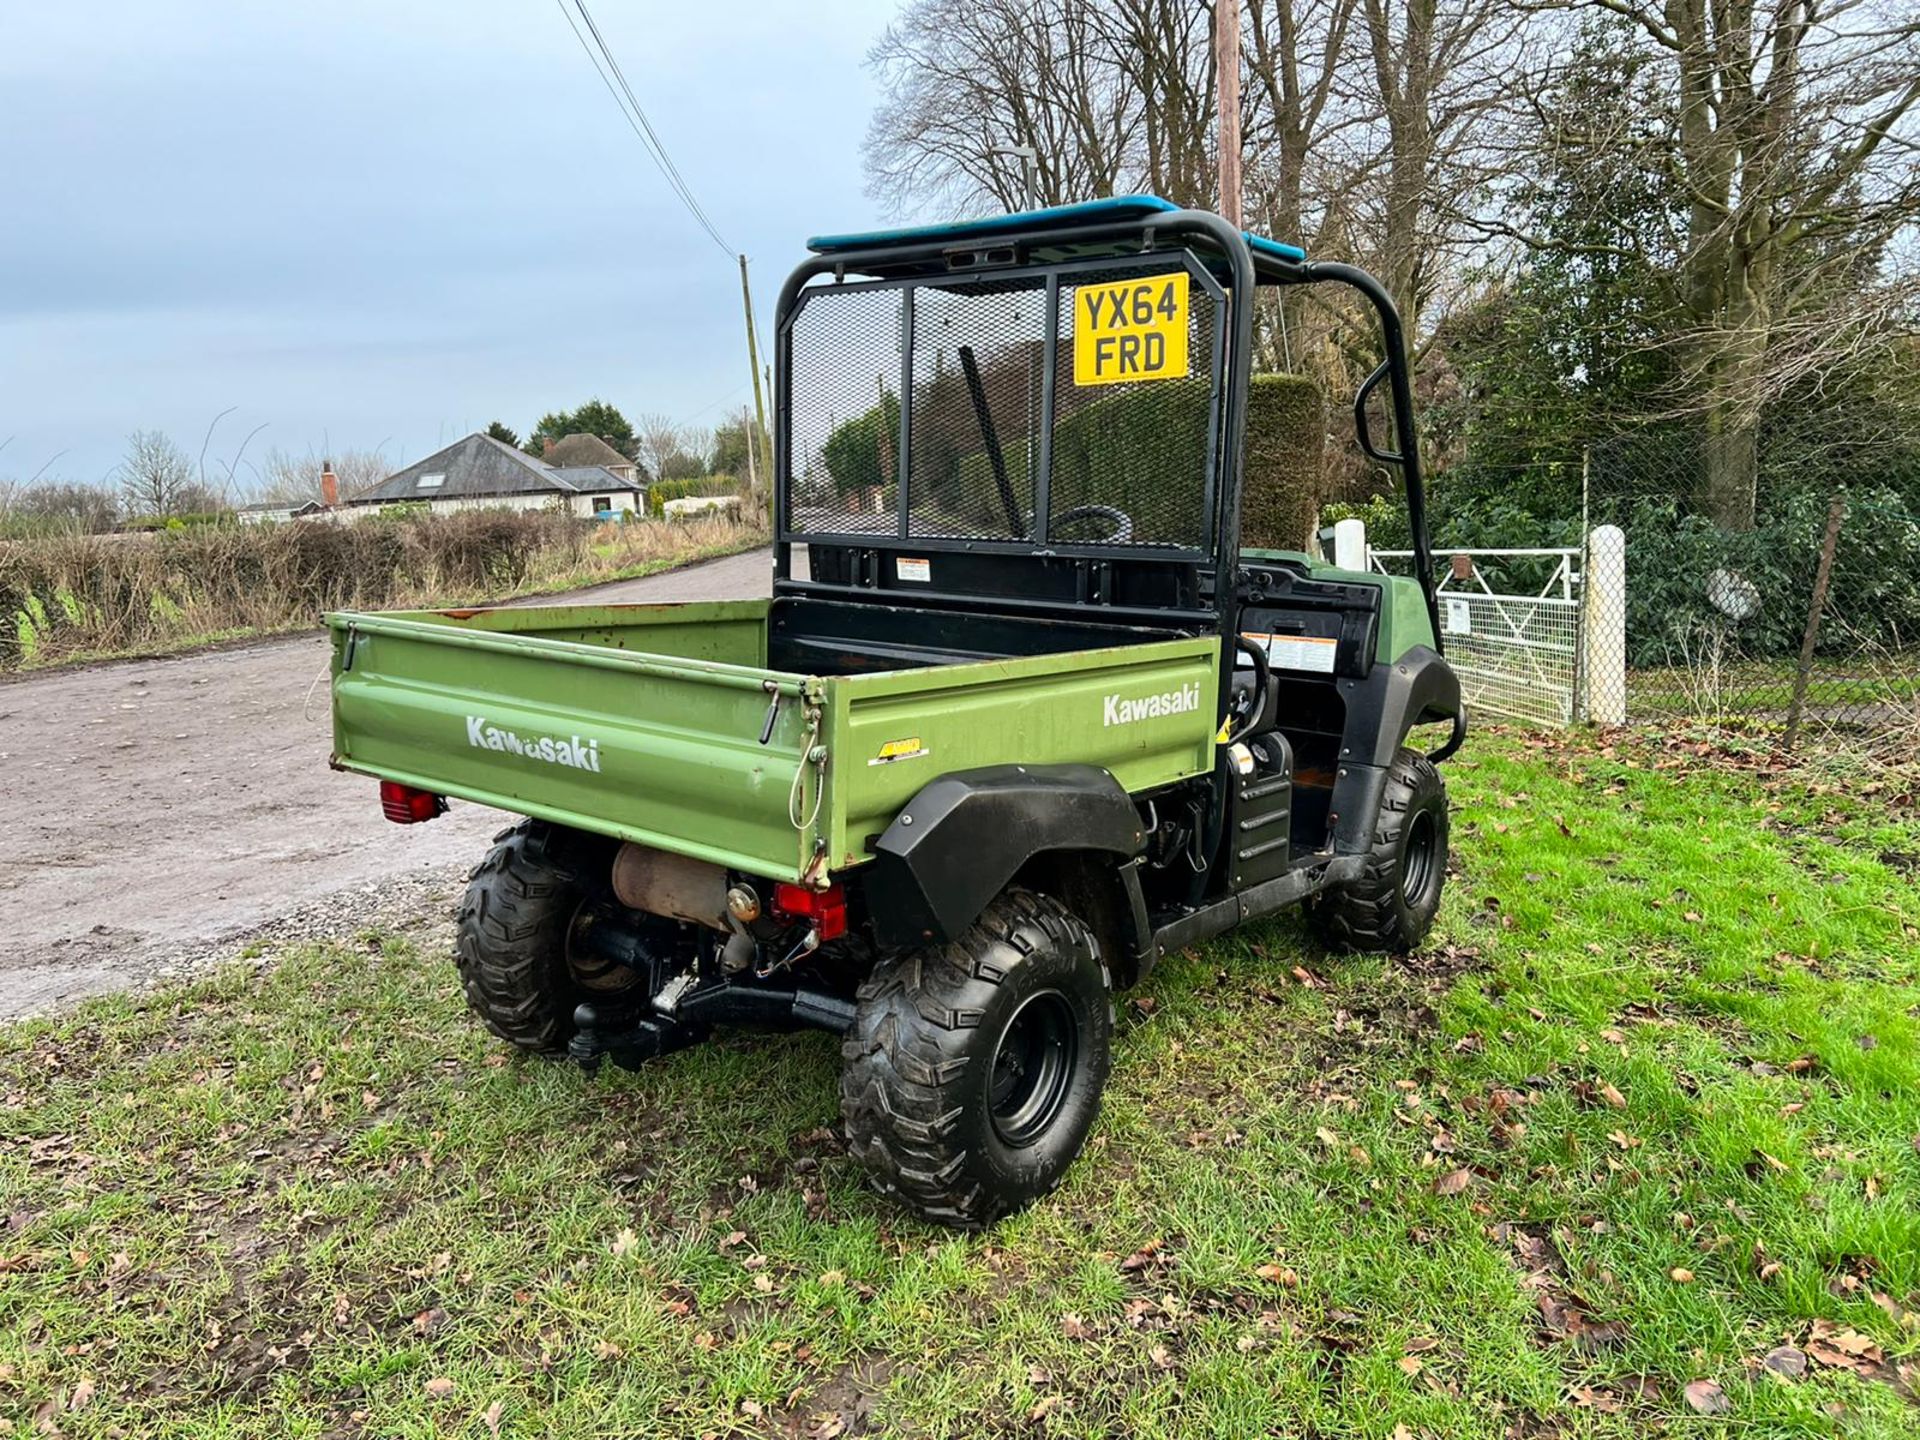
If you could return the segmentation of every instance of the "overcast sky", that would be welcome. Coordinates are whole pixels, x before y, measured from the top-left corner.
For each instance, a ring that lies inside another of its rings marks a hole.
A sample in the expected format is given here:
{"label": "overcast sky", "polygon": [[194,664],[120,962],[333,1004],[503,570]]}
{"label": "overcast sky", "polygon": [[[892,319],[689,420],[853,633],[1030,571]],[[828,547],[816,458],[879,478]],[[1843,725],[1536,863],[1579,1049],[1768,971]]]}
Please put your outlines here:
{"label": "overcast sky", "polygon": [[[632,414],[660,409],[704,425],[749,397],[736,268],[674,200],[593,72],[553,0],[225,0],[96,0],[56,6],[0,0],[0,442],[0,478],[45,474],[92,481],[108,475],[134,428],[163,428],[194,455],[213,416],[230,406],[210,449],[230,462],[245,433],[266,423],[246,454],[381,446],[396,468],[497,417],[523,433],[542,412],[600,395]],[[894,10],[892,0],[683,4],[656,0],[588,0],[642,104],[723,237],[752,258],[763,333],[774,294],[809,234],[860,227],[880,219],[863,193],[858,151],[876,93],[862,58]]]}

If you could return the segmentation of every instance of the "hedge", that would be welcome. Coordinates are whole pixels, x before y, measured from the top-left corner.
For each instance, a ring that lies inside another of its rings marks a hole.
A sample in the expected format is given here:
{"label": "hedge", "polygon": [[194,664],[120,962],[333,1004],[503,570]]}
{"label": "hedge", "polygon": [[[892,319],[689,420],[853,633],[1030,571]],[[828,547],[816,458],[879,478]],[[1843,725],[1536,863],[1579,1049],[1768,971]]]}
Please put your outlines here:
{"label": "hedge", "polygon": [[[1056,430],[1052,489],[1055,514],[1081,504],[1112,504],[1135,518],[1136,538],[1197,543],[1201,534],[1199,467],[1206,448],[1210,392],[1200,384],[1171,384],[1142,388],[1099,401],[1065,420]],[[1315,521],[1324,467],[1325,408],[1321,393],[1310,380],[1296,375],[1268,374],[1252,376],[1248,400],[1241,533],[1243,547],[1299,549]]]}
{"label": "hedge", "polygon": [[685,498],[735,495],[739,493],[738,481],[728,476],[708,476],[695,478],[654,482],[648,487],[646,495],[647,511],[656,518],[665,515],[664,507],[667,501]]}
{"label": "hedge", "polygon": [[1254,375],[1250,384],[1246,429],[1245,472],[1241,516],[1242,548],[1297,550],[1306,547],[1317,520],[1324,481],[1327,419],[1324,396],[1310,378],[1278,373]]}
{"label": "hedge", "polygon": [[[1118,508],[1132,517],[1137,541],[1198,544],[1205,530],[1201,506],[1201,468],[1206,451],[1211,389],[1203,380],[1144,385],[1097,399],[1057,423],[1054,434],[1051,491],[1053,514],[1092,504]],[[1242,544],[1254,548],[1300,549],[1315,524],[1323,481],[1326,421],[1325,400],[1311,380],[1295,374],[1254,375],[1248,401]],[[916,421],[914,472],[916,512],[986,534],[1005,534],[1007,519],[990,459],[984,449],[942,454],[947,444],[923,444]],[[880,486],[891,492],[891,443],[897,431],[897,401],[891,397],[836,429],[825,447],[827,465],[837,490]],[[1002,436],[1004,465],[1023,516],[1031,516],[1033,494],[1024,436]]]}

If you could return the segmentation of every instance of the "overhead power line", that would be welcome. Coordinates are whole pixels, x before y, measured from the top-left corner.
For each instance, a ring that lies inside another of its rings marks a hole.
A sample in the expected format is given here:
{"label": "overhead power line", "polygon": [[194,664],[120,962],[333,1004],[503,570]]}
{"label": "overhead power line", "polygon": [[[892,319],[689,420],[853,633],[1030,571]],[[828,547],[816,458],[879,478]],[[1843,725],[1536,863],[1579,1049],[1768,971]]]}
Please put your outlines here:
{"label": "overhead power line", "polygon": [[738,253],[722,237],[678,169],[639,102],[583,0],[571,0],[587,30],[583,34],[566,0],[555,0],[558,7],[611,97],[661,174],[692,217],[729,258]]}

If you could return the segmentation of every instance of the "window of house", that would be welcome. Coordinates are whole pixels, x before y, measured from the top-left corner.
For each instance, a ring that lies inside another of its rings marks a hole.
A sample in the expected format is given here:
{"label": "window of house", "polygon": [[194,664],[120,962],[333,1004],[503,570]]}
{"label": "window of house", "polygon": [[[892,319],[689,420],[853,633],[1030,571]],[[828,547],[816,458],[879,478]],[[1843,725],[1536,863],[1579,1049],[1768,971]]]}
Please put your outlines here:
{"label": "window of house", "polygon": [[594,496],[591,501],[592,509],[595,514],[611,513],[614,507],[612,496]]}
{"label": "window of house", "polygon": [[423,490],[440,488],[443,484],[445,477],[444,473],[431,473],[420,476],[416,483],[416,488]]}

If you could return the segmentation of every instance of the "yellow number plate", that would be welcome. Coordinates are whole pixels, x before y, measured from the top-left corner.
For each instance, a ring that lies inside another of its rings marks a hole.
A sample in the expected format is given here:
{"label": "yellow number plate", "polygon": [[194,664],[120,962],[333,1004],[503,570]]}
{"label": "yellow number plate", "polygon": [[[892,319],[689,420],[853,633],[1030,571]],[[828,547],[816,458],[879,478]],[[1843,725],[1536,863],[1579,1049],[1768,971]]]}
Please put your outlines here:
{"label": "yellow number plate", "polygon": [[1184,377],[1189,374],[1188,315],[1188,275],[1182,272],[1114,283],[1079,287],[1074,298],[1074,382],[1080,387]]}

